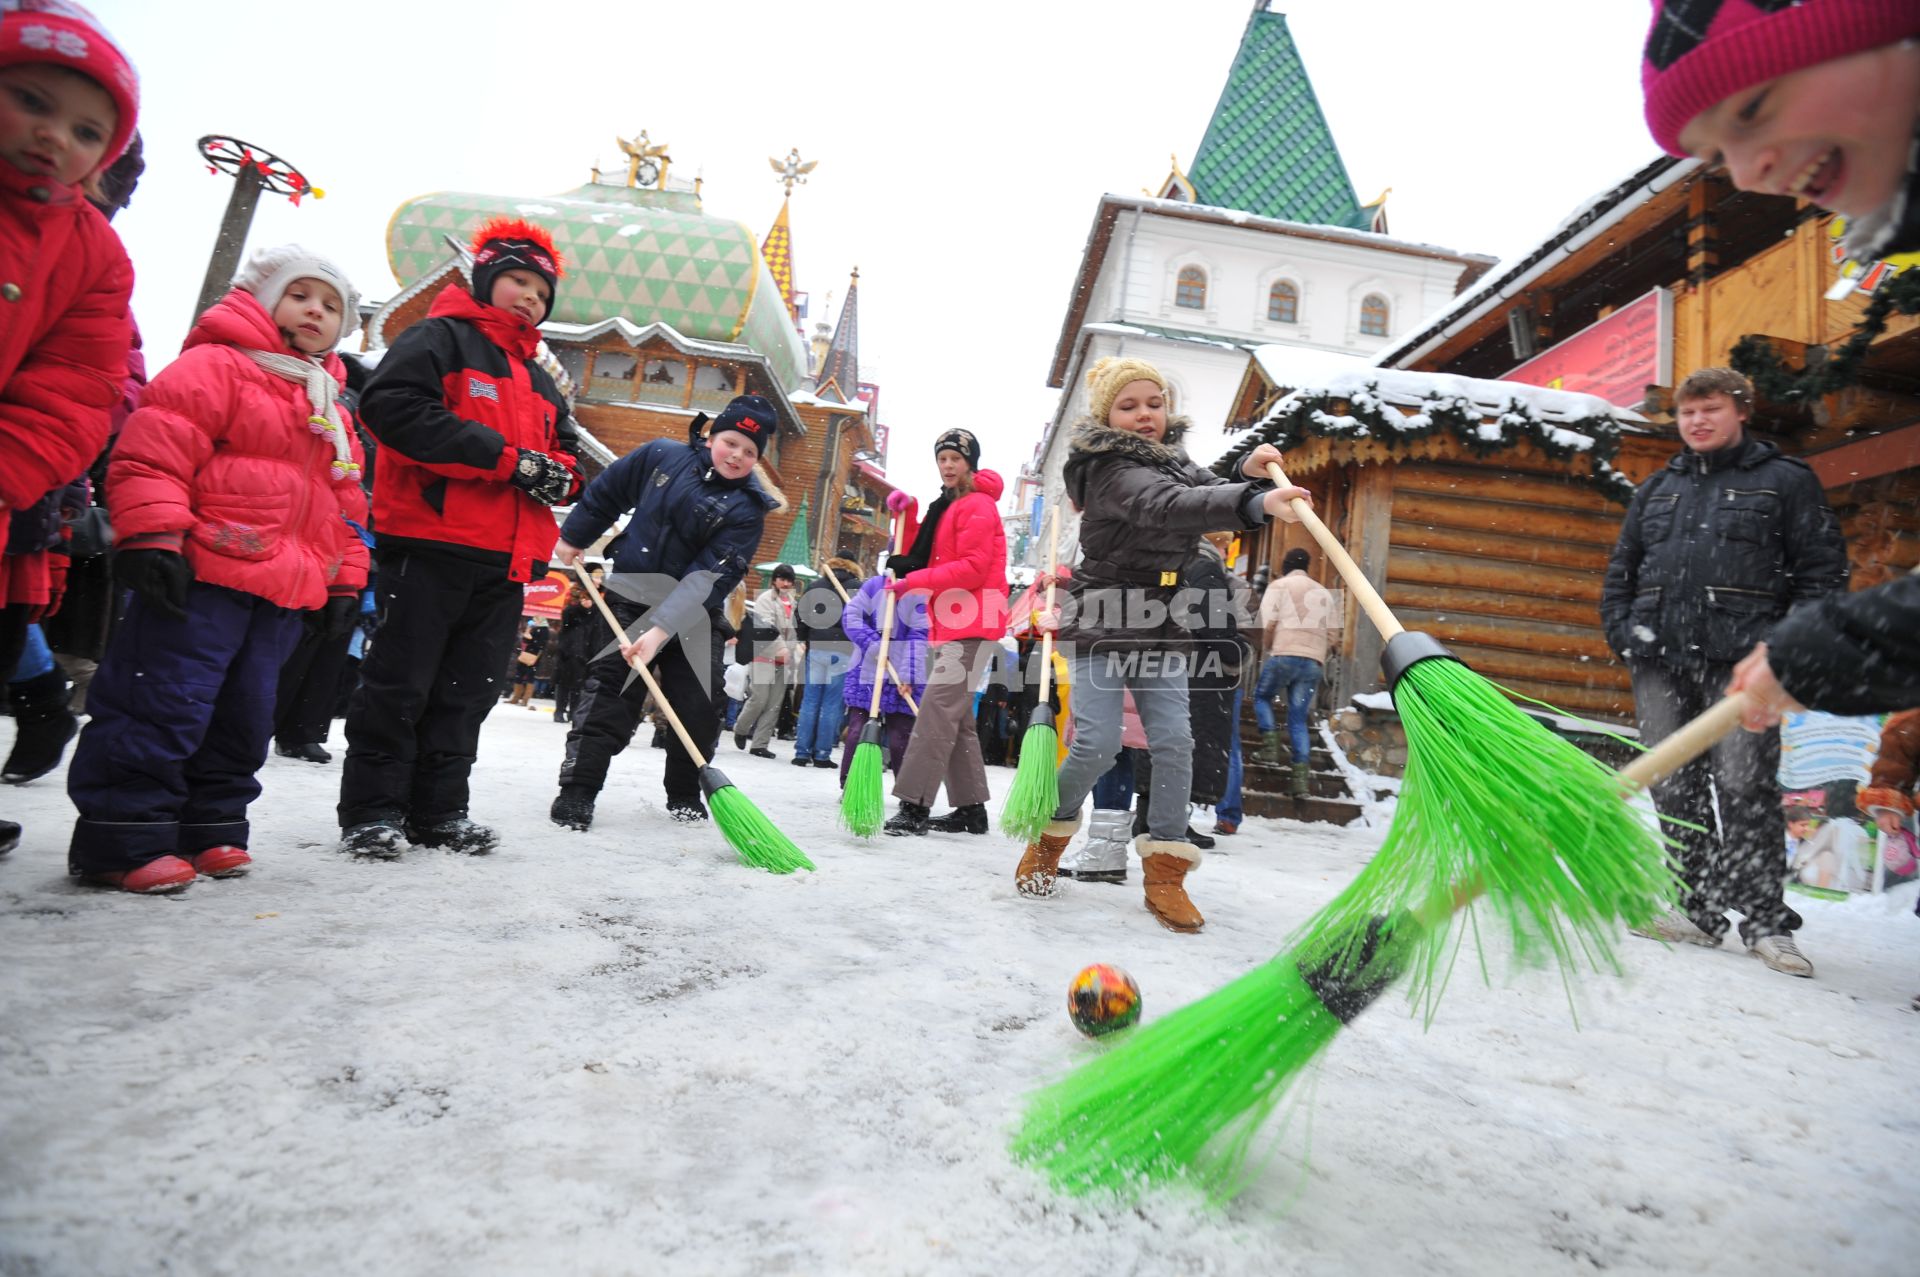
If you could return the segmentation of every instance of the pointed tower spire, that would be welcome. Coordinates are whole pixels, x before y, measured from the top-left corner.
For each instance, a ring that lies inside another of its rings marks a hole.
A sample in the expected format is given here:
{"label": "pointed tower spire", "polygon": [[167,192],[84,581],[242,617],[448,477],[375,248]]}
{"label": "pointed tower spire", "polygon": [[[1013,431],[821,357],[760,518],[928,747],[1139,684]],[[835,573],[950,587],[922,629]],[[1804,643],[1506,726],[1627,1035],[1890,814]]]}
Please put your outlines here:
{"label": "pointed tower spire", "polygon": [[789,211],[789,200],[783,200],[782,207],[761,247],[761,254],[771,272],[782,300],[793,320],[798,323],[798,316],[794,298]]}
{"label": "pointed tower spire", "polygon": [[858,326],[857,305],[858,267],[852,270],[850,285],[840,311],[834,332],[816,378],[815,393],[822,398],[833,397],[844,403],[852,403],[858,388]]}
{"label": "pointed tower spire", "polygon": [[1267,11],[1268,0],[1256,1],[1215,110],[1188,174],[1201,204],[1298,222],[1366,230],[1372,217],[1360,208],[1347,172],[1283,14]]}

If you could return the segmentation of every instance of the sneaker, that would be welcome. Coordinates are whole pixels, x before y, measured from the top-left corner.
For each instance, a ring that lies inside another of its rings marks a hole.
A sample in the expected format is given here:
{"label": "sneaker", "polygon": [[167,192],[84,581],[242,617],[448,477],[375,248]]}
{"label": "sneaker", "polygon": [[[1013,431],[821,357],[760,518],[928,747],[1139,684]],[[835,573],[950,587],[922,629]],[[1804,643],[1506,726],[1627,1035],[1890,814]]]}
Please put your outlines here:
{"label": "sneaker", "polygon": [[796,754],[791,761],[791,765],[798,767],[808,767],[813,764],[813,760],[806,756]]}
{"label": "sneaker", "polygon": [[1683,911],[1675,909],[1641,927],[1630,928],[1631,934],[1668,943],[1686,943],[1711,948],[1720,948],[1721,939],[1702,929]]}
{"label": "sneaker", "polygon": [[1238,822],[1224,819],[1218,819],[1213,826],[1212,833],[1217,836],[1232,836],[1237,834]]}
{"label": "sneaker", "polygon": [[188,858],[197,873],[214,878],[236,877],[246,874],[251,866],[251,857],[245,848],[228,845],[223,845],[204,850]]}
{"label": "sneaker", "polygon": [[180,890],[192,884],[196,875],[193,866],[185,860],[173,855],[160,856],[132,870],[87,874],[85,880],[96,885],[116,887],[126,891],[141,894],[156,894]]}
{"label": "sneaker", "polygon": [[884,833],[891,836],[923,836],[928,833],[930,812],[928,808],[902,799],[898,812],[884,823]]}
{"label": "sneaker", "polygon": [[777,757],[771,749],[756,747],[748,751],[751,756],[759,757],[769,759],[773,759]]}
{"label": "sneaker", "polygon": [[1215,838],[1199,833],[1189,824],[1185,831],[1185,840],[1203,850],[1212,849],[1215,845]]}
{"label": "sneaker", "polygon": [[550,818],[556,825],[580,831],[586,831],[591,827],[595,808],[595,794],[579,789],[563,787],[550,807]]}
{"label": "sneaker", "polygon": [[926,822],[927,829],[932,832],[957,833],[984,835],[990,831],[990,823],[984,804],[971,804],[958,807],[942,815],[929,818]]}
{"label": "sneaker", "polygon": [[812,765],[816,768],[825,769],[838,769],[838,764],[829,756],[822,756],[824,757],[815,758]]}
{"label": "sneaker", "polygon": [[424,826],[413,825],[407,830],[412,842],[417,844],[467,854],[478,855],[490,853],[498,843],[498,833],[491,828],[478,824],[461,815]]}
{"label": "sneaker", "polygon": [[407,839],[399,823],[391,819],[383,819],[351,826],[343,831],[342,844],[345,850],[357,856],[373,858],[390,859],[400,856],[408,847]]}
{"label": "sneaker", "polygon": [[1809,979],[1814,973],[1813,964],[1799,951],[1791,932],[1760,937],[1749,944],[1749,953],[1764,962],[1771,970]]}
{"label": "sneaker", "polygon": [[275,753],[281,756],[316,764],[327,764],[331,762],[331,754],[317,743],[310,742],[296,745],[276,744]]}
{"label": "sneaker", "polygon": [[709,812],[698,797],[689,798],[669,798],[665,807],[671,819],[680,824],[695,824],[707,822],[710,818]]}

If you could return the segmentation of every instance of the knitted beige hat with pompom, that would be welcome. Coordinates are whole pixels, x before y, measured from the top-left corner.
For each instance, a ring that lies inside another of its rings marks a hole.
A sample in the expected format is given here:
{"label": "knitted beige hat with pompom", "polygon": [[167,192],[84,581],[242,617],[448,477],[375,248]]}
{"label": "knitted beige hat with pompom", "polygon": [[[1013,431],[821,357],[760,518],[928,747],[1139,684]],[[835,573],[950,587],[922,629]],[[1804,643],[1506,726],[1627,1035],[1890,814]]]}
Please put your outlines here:
{"label": "knitted beige hat with pompom", "polygon": [[1133,381],[1147,381],[1159,386],[1164,394],[1168,389],[1165,378],[1153,365],[1143,360],[1108,356],[1096,362],[1087,373],[1090,415],[1097,422],[1106,423],[1113,404],[1122,388]]}

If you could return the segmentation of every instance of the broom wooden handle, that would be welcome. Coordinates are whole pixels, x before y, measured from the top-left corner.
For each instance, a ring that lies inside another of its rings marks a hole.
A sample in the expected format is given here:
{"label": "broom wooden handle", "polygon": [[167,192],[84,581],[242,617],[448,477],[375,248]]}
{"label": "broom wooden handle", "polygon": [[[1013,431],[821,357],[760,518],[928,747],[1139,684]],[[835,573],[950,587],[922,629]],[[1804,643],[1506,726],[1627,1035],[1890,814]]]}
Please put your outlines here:
{"label": "broom wooden handle", "polygon": [[1620,777],[1637,788],[1645,788],[1664,778],[1709,749],[1738,725],[1747,703],[1747,692],[1738,692],[1728,696],[1681,727],[1654,747],[1620,770]]}
{"label": "broom wooden handle", "polygon": [[[883,683],[879,671],[890,668],[888,656],[897,595],[893,590],[882,590],[886,597],[878,660],[869,710],[869,721],[878,722],[880,717],[880,706]],[[904,511],[895,514],[893,544],[896,557],[904,552]],[[893,580],[890,564],[887,570],[888,580]]]}
{"label": "broom wooden handle", "polygon": [[[1389,640],[1404,632],[1404,626],[1399,623],[1383,599],[1345,548],[1306,502],[1296,497],[1288,502],[1291,511],[1317,542],[1363,609],[1384,638]],[[1278,486],[1291,486],[1280,466],[1270,462],[1267,466],[1269,478]]]}
{"label": "broom wooden handle", "polygon": [[[1048,583],[1046,594],[1045,610],[1049,615],[1054,611],[1059,531],[1059,509],[1057,503],[1049,513]],[[1049,696],[1051,668],[1054,634],[1049,628],[1043,635],[1040,679],[1037,705],[1047,705]]]}
{"label": "broom wooden handle", "polygon": [[[627,662],[640,676],[696,766],[703,769],[708,765],[708,761],[668,702],[651,672],[645,664],[629,658]],[[587,573],[584,563],[575,562],[574,569],[586,591],[615,634],[618,641],[624,645],[628,640],[626,632]]]}
{"label": "broom wooden handle", "polygon": [[[889,659],[885,664],[886,673],[895,681],[897,689],[909,706],[910,710],[917,716],[918,708],[907,684]],[[851,607],[852,600],[829,566],[823,565],[823,574],[829,581],[842,599],[844,605]]]}

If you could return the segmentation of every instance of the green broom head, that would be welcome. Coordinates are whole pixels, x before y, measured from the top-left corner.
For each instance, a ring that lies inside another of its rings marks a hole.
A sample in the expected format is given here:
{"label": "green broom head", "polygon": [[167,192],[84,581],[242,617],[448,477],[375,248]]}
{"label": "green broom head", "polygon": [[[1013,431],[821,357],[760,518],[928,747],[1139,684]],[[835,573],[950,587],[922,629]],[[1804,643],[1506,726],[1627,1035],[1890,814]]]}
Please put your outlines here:
{"label": "green broom head", "polygon": [[1056,761],[1058,741],[1051,704],[1039,704],[1022,738],[1016,775],[1003,805],[1000,822],[1003,832],[1024,842],[1038,838],[1055,814],[1059,803],[1058,775]]}
{"label": "green broom head", "polygon": [[[1670,841],[1639,817],[1613,771],[1515,706],[1500,689],[1456,660],[1430,635],[1408,632],[1391,639],[1383,663],[1408,740],[1408,761],[1392,825],[1375,857],[1332,907],[1345,910],[1327,921],[1334,934],[1347,934],[1374,917],[1409,908],[1435,920],[1409,958],[1413,995],[1431,1017],[1459,944],[1471,930],[1479,951],[1478,915],[1489,911],[1507,932],[1517,962],[1536,965],[1551,957],[1568,982],[1584,967],[1618,972],[1613,943],[1622,925],[1643,924],[1667,910],[1681,891]],[[1457,936],[1451,899],[1462,886],[1481,890],[1484,899],[1460,911]]]}
{"label": "green broom head", "polygon": [[816,870],[813,862],[782,832],[717,768],[710,765],[701,769],[700,780],[715,823],[742,863],[778,874],[787,874],[797,869]]}
{"label": "green broom head", "polygon": [[881,831],[885,815],[883,776],[885,760],[880,744],[881,722],[877,717],[864,724],[842,791],[841,804],[841,824],[860,837],[871,838]]}

